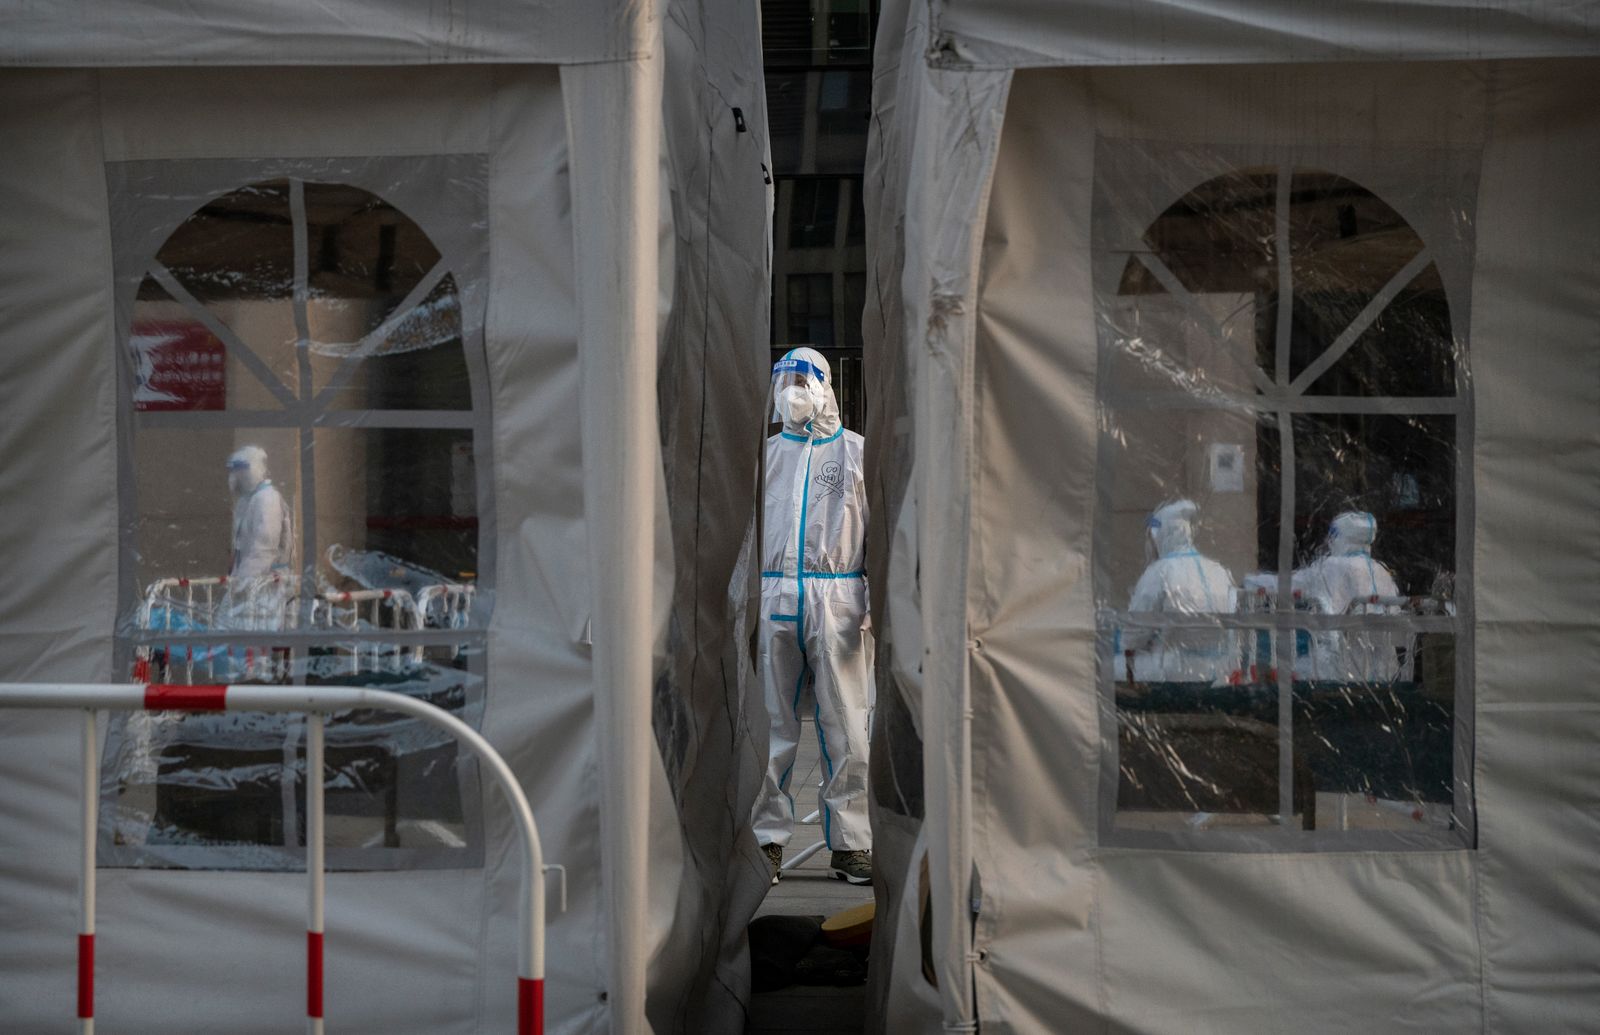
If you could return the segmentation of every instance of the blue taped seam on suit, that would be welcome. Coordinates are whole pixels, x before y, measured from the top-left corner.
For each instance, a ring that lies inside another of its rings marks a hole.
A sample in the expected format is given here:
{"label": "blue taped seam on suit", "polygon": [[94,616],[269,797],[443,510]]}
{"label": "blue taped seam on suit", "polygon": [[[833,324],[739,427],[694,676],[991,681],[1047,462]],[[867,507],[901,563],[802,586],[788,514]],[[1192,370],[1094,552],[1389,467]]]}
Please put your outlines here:
{"label": "blue taped seam on suit", "polygon": [[795,803],[793,797],[787,790],[788,782],[792,773],[793,765],[792,761],[780,777],[779,786],[788,801],[791,812],[791,819],[794,819],[795,807]]}
{"label": "blue taped seam on suit", "polygon": [[[831,441],[842,433],[842,428],[827,440],[808,439],[805,472],[803,480],[800,522],[797,532],[797,612],[799,617],[796,630],[802,658],[802,673],[796,687],[793,705],[794,716],[798,722],[798,706],[806,672],[809,671],[809,660],[806,651],[804,617],[805,613],[804,582],[808,576],[805,563],[805,540],[808,524],[809,489],[811,482],[810,472],[814,446],[822,441]],[[824,793],[821,797],[825,842],[831,850],[831,841],[829,835],[831,813]],[[820,747],[825,739],[818,709],[815,717]],[[793,811],[793,799],[790,795],[791,807]],[[831,762],[829,772],[831,780]]]}
{"label": "blue taped seam on suit", "polygon": [[[867,573],[863,570],[849,572],[825,572],[807,571],[803,573],[804,577],[810,579],[851,579],[864,578]],[[783,578],[788,576],[782,572],[765,572],[761,572],[762,578]]]}
{"label": "blue taped seam on suit", "polygon": [[[817,731],[820,749],[825,763],[828,780],[831,782],[834,770],[826,746],[826,741],[824,727],[820,718],[820,704],[814,704],[814,719]],[[832,851],[830,814],[824,798],[823,820],[825,845]]]}

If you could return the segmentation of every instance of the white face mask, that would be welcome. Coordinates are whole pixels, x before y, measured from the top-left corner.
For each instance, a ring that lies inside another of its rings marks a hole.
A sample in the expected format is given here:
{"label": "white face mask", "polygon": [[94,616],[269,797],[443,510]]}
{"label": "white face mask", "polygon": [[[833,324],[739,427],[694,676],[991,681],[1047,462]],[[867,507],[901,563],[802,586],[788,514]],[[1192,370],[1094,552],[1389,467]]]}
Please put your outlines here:
{"label": "white face mask", "polygon": [[783,390],[779,398],[779,409],[786,424],[803,424],[811,419],[816,413],[815,403],[810,393],[804,387],[792,386]]}

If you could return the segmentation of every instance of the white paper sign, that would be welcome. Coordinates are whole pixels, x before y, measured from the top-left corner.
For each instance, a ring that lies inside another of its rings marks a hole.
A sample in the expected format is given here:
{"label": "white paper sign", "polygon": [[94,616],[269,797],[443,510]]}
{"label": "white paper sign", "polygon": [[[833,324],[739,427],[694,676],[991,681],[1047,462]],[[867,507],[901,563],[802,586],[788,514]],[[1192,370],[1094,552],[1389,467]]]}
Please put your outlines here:
{"label": "white paper sign", "polygon": [[1244,451],[1241,444],[1212,443],[1209,448],[1209,465],[1210,485],[1212,492],[1219,493],[1243,492],[1244,488]]}

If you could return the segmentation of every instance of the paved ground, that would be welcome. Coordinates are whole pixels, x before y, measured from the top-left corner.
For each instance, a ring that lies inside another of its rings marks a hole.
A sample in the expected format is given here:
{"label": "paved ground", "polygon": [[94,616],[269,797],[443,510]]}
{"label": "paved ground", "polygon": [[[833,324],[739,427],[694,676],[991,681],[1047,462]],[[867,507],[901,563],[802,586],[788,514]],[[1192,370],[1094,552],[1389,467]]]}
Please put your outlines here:
{"label": "paved ground", "polygon": [[[864,987],[840,988],[794,986],[753,997],[746,1035],[858,1035],[863,1029]],[[781,883],[770,891],[757,915],[829,915],[873,899],[871,887],[856,887],[827,877],[829,855],[825,848],[796,869],[785,873]],[[819,752],[811,722],[804,723],[794,786],[805,789],[796,795],[797,810],[802,817],[816,808],[815,787],[820,777]],[[798,824],[786,854],[790,858],[823,837],[820,824]]]}

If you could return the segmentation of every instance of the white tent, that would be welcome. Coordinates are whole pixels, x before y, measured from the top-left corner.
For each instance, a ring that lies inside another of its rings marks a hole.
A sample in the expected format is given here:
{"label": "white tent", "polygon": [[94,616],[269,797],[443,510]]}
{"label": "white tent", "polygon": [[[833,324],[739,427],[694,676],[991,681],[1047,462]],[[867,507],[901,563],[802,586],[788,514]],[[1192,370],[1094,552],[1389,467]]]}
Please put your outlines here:
{"label": "white tent", "polygon": [[[0,298],[0,681],[354,680],[423,695],[477,725],[515,767],[537,814],[548,860],[567,867],[570,908],[549,913],[549,1030],[726,1031],[746,994],[741,936],[766,872],[744,827],[758,767],[726,588],[754,488],[767,331],[764,309],[743,302],[767,289],[769,191],[757,13],[754,3],[214,3],[0,4]],[[303,744],[296,722],[116,719],[103,745],[98,1012],[108,1031],[278,1031],[302,1014]],[[469,1032],[510,1028],[518,851],[510,815],[465,757],[410,725],[351,714],[329,727],[328,1022],[331,1030]],[[8,1031],[66,1030],[72,1022],[77,740],[72,716],[0,711],[0,1014]],[[273,487],[230,501],[226,459],[245,444],[263,449]],[[271,566],[250,570],[257,515],[272,512]]]}
{"label": "white tent", "polygon": [[[878,543],[893,543],[874,578],[883,665],[873,759],[880,905],[873,1003],[881,1030],[1017,1032],[1593,1031],[1599,1016],[1600,696],[1600,251],[1600,7],[1565,3],[1126,3],[939,0],[887,5],[880,28],[867,196],[874,272],[867,319]],[[1150,566],[1152,592],[1137,593],[1148,545],[1182,543]]]}

